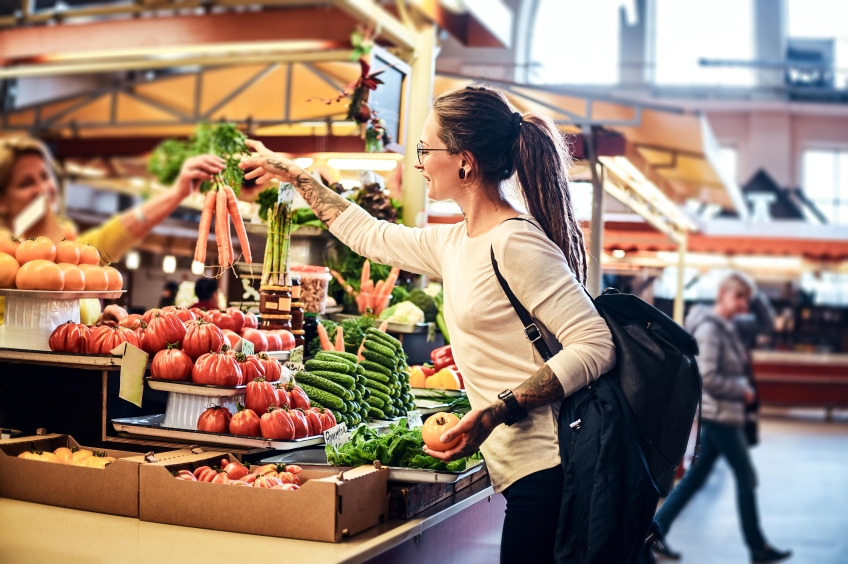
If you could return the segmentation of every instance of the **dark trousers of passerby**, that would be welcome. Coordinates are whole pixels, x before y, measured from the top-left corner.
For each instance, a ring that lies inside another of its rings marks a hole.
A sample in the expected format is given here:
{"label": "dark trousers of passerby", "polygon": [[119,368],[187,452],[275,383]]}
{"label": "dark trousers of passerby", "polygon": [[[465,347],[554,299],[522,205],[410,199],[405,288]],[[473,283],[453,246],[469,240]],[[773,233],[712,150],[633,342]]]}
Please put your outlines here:
{"label": "dark trousers of passerby", "polygon": [[708,478],[719,456],[724,456],[731,468],[735,477],[737,497],[737,507],[745,541],[751,551],[760,550],[766,542],[760,528],[755,492],[756,482],[756,473],[752,462],[743,428],[704,420],[701,435],[701,455],[697,463],[689,469],[667,498],[655,518],[665,536],[667,535],[672,523],[694,494],[701,488]]}
{"label": "dark trousers of passerby", "polygon": [[533,473],[515,482],[503,492],[507,502],[506,515],[503,528],[500,559],[501,564],[526,563],[553,563],[557,527],[559,519],[563,485],[563,470],[561,464],[553,468]]}

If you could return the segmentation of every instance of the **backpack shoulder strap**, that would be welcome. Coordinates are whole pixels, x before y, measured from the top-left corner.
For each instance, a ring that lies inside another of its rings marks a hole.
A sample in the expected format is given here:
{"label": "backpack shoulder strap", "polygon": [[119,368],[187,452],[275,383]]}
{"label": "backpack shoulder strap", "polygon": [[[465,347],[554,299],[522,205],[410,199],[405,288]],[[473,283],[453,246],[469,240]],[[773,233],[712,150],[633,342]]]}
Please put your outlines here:
{"label": "backpack shoulder strap", "polygon": [[[524,327],[524,333],[528,340],[534,345],[544,361],[549,360],[553,355],[544,340],[540,331],[533,320],[530,314],[514,294],[499,270],[495,256],[493,247],[490,247],[491,260],[495,274],[503,290],[522,323]],[[504,221],[516,220],[525,221],[532,224],[534,223],[524,218],[516,217]]]}

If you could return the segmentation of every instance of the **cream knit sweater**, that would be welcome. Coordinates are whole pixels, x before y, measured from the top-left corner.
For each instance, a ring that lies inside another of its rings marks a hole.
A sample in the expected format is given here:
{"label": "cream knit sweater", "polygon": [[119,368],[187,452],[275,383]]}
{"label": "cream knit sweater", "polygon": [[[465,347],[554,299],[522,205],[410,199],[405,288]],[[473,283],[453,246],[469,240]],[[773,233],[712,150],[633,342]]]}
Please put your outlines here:
{"label": "cream knit sweater", "polygon": [[[358,206],[351,205],[332,223],[331,232],[356,252],[380,263],[442,279],[444,284],[444,311],[456,362],[463,376],[471,406],[476,409],[492,404],[503,390],[514,389],[542,367],[543,360],[524,335],[522,325],[494,275],[490,257],[490,247],[494,248],[500,271],[516,296],[543,328],[545,340],[556,354],[547,362],[562,384],[566,396],[584,387],[615,365],[615,351],[609,330],[569,268],[562,251],[536,226],[524,221],[508,221],[477,237],[469,237],[464,223],[424,228],[410,228],[376,220]],[[510,427],[498,426],[481,447],[495,490],[500,492],[518,479],[561,463],[556,429],[560,401],[530,411],[529,417]]]}

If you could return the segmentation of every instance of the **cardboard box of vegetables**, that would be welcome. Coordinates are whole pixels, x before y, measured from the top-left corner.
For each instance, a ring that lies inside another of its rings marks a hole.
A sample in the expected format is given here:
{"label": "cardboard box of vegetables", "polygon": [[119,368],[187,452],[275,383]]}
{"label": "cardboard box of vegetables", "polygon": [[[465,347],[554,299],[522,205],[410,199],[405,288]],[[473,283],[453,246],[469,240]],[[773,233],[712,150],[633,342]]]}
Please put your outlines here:
{"label": "cardboard box of vegetables", "polygon": [[75,509],[132,517],[138,517],[139,465],[124,459],[137,456],[137,453],[114,450],[99,451],[81,446],[69,435],[46,435],[21,437],[0,441],[0,496],[18,500]]}

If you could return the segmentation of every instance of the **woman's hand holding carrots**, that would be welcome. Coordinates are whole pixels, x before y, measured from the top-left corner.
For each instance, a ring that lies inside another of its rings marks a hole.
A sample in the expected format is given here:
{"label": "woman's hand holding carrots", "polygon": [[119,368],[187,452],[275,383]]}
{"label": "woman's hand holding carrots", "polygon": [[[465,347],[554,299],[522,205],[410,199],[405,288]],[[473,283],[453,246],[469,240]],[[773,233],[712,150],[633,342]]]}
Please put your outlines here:
{"label": "woman's hand holding carrots", "polygon": [[183,164],[178,178],[174,185],[174,189],[184,198],[190,195],[194,188],[204,181],[210,181],[224,170],[225,166],[225,160],[217,156],[207,154],[189,158]]}

